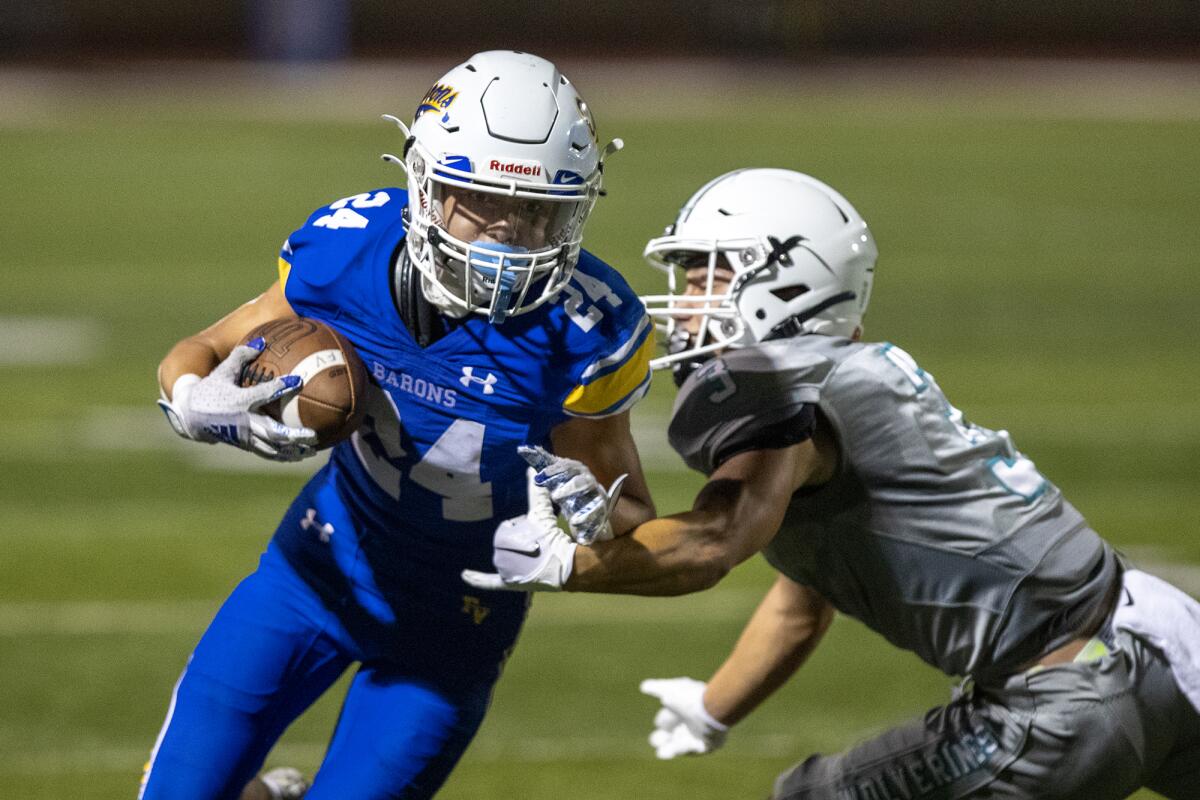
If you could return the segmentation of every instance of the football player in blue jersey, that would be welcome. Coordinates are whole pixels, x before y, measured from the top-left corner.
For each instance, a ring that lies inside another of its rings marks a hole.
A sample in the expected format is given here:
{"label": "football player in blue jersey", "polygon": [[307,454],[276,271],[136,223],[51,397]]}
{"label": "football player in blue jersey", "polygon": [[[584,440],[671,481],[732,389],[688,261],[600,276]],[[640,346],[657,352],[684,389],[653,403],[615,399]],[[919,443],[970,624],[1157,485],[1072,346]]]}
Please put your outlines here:
{"label": "football player in blue jersey", "polygon": [[526,466],[516,446],[539,444],[542,469],[579,542],[626,532],[654,514],[629,427],[628,412],[647,390],[653,328],[640,301],[614,269],[581,248],[582,229],[601,191],[602,159],[621,144],[599,147],[589,107],[553,64],[527,53],[488,52],[476,55],[441,78],[419,104],[411,128],[392,118],[405,135],[402,156],[384,156],[407,171],[407,189],[382,188],[343,198],[317,210],[282,246],[277,284],[210,327],[177,343],[160,366],[161,405],[176,432],[194,441],[233,444],[268,458],[292,461],[314,453],[314,432],[282,424],[260,413],[261,404],[301,388],[295,375],[240,389],[236,377],[264,345],[237,343],[264,321],[296,314],[323,321],[349,338],[371,375],[364,422],[351,438],[338,446],[289,507],[256,569],[228,598],[183,669],[143,781],[142,798],[180,800],[238,797],[284,729],[352,664],[359,665],[308,798],[424,798],[435,794],[477,730],[501,668],[527,613],[524,595],[466,589],[458,577],[463,568],[490,568],[495,525],[526,510]]}

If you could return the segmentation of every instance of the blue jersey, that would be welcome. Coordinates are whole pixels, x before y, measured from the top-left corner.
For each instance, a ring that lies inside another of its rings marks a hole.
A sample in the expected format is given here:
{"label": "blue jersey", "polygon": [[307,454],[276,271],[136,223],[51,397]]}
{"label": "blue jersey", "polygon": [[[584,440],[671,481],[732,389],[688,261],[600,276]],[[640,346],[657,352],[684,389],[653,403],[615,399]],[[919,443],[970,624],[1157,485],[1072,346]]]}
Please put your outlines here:
{"label": "blue jersey", "polygon": [[[337,590],[349,583],[367,595],[387,596],[396,587],[437,584],[456,596],[464,592],[458,575],[462,568],[491,569],[491,542],[497,522],[526,512],[525,464],[515,450],[521,443],[546,443],[551,428],[572,416],[600,417],[628,410],[649,388],[652,326],[639,299],[616,271],[585,250],[558,300],[495,325],[474,313],[454,325],[445,336],[422,350],[407,331],[393,300],[393,265],[404,244],[406,191],[390,187],[346,198],[318,210],[285,242],[278,265],[285,296],[296,314],[324,321],[351,340],[371,377],[363,426],[348,440],[334,447],[329,464],[313,478],[274,539],[303,576]],[[385,601],[371,613],[385,618],[394,612]]]}

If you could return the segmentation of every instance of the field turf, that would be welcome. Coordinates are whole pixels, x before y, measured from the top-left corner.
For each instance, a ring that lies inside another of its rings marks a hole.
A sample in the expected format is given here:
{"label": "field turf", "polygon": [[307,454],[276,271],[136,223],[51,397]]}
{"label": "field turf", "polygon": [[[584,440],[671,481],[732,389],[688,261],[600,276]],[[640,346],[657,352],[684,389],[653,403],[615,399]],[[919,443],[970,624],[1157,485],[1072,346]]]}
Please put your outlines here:
{"label": "field turf", "polygon": [[[164,76],[0,75],[0,476],[0,798],[131,798],[186,655],[223,597],[247,573],[304,475],[294,470],[266,469],[250,456],[176,442],[153,406],[155,365],[170,345],[269,285],[279,244],[318,204],[403,179],[374,155],[402,145],[373,113],[412,107],[437,69],[397,84],[394,104],[305,108],[298,84],[243,81],[225,98],[211,75],[195,83]],[[996,83],[908,81],[887,67],[791,89],[784,74],[763,85],[710,87],[677,74],[657,98],[644,94],[657,65],[639,66],[639,90],[610,85],[593,98],[603,135],[621,135],[628,147],[610,162],[608,190],[589,227],[589,246],[621,268],[643,293],[661,289],[639,252],[697,186],[724,170],[750,165],[802,168],[840,188],[869,220],[882,250],[866,334],[909,349],[974,422],[1005,429],[1109,540],[1200,593],[1200,346],[1197,335],[1200,235],[1200,102],[1166,77],[1157,104],[1152,66],[1135,98],[1090,85],[1087,104],[1071,81],[1019,81],[1003,92],[1005,65],[995,66]],[[779,769],[815,750],[831,751],[944,700],[952,682],[847,619],[839,620],[809,666],[734,733],[724,751],[709,758],[659,764],[645,742],[655,706],[636,691],[644,676],[707,675],[718,663],[771,577],[755,558],[710,592],[673,600],[540,595],[482,731],[441,795],[449,800],[508,797],[524,800],[763,797]],[[673,388],[665,377],[634,416],[660,511],[684,509],[699,481],[679,468],[661,438]],[[268,762],[315,769],[337,712],[340,691],[333,691],[290,729]],[[586,90],[587,68],[571,73]]]}

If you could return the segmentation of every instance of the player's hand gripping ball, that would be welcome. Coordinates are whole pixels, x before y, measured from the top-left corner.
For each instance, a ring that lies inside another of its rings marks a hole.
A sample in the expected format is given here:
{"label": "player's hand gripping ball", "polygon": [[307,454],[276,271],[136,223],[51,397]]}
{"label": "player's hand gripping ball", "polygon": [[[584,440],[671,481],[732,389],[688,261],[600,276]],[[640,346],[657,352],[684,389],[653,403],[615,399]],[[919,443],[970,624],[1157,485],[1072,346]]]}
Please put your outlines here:
{"label": "player's hand gripping ball", "polygon": [[266,342],[261,354],[243,368],[240,381],[242,386],[251,386],[284,375],[299,375],[304,381],[299,392],[262,407],[262,412],[291,427],[306,427],[316,432],[318,449],[328,448],[350,436],[361,422],[365,409],[367,373],[352,344],[341,334],[321,322],[303,317],[278,319],[259,326],[248,334],[243,343],[261,336]]}

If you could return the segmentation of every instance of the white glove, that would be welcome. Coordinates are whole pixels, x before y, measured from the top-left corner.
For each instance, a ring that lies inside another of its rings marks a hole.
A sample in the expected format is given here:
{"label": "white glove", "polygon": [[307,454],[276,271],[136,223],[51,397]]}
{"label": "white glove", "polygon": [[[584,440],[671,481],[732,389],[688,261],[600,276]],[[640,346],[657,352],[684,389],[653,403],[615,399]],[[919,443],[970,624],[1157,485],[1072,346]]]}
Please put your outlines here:
{"label": "white glove", "polygon": [[557,456],[540,447],[518,446],[518,453],[538,472],[534,478],[537,484],[549,490],[551,500],[557,505],[566,521],[572,538],[583,546],[613,538],[610,516],[617,503],[627,474],[620,475],[606,491],[586,465],[576,460]]}
{"label": "white glove", "polygon": [[529,508],[528,514],[501,522],[495,533],[493,543],[493,561],[497,573],[486,573],[473,570],[462,570],[462,579],[471,586],[486,590],[535,591],[560,591],[572,572],[575,552],[578,545],[558,527],[556,515],[547,490],[535,483],[533,470],[529,470],[527,484]]}
{"label": "white glove", "polygon": [[713,718],[704,707],[703,698],[707,683],[684,677],[667,679],[649,679],[641,682],[639,691],[658,699],[662,705],[654,719],[655,728],[649,736],[649,741],[659,759],[667,760],[682,755],[703,755],[718,749],[724,743],[729,727]]}
{"label": "white glove", "polygon": [[262,406],[297,392],[302,388],[302,377],[294,375],[281,376],[269,382],[243,388],[238,382],[243,367],[258,357],[266,343],[259,338],[237,347],[205,378],[189,373],[178,378],[172,388],[172,399],[161,398],[157,401],[175,432],[185,438],[205,443],[226,442],[269,459],[281,461],[297,461],[316,453],[317,433],[306,427],[293,428],[255,411]]}

